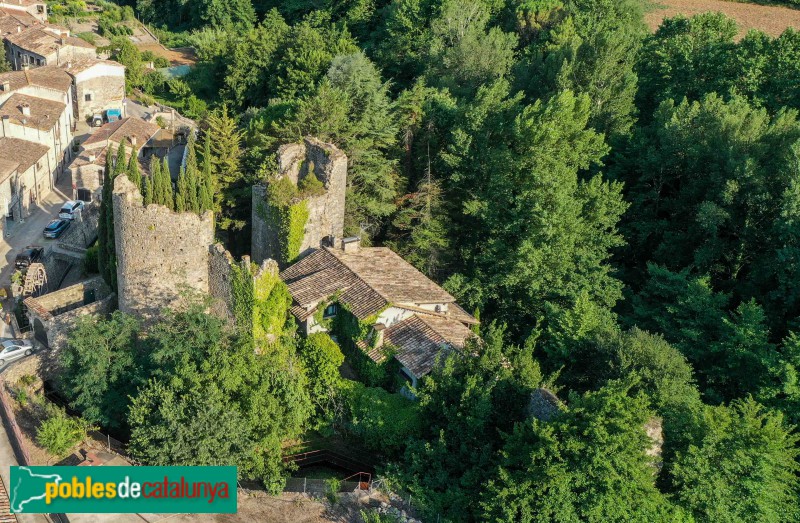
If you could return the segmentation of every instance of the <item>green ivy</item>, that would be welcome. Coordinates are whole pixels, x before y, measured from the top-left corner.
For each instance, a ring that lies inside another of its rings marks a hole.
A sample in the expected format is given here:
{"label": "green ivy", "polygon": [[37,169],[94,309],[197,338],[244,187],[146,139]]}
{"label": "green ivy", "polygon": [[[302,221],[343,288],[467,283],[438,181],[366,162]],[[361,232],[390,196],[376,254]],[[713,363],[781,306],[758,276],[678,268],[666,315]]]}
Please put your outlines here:
{"label": "green ivy", "polygon": [[395,384],[394,376],[399,368],[399,364],[393,357],[395,349],[387,344],[381,349],[385,357],[382,363],[376,363],[357,344],[361,341],[369,341],[378,317],[384,309],[362,320],[358,319],[349,309],[347,305],[339,302],[339,311],[333,319],[331,330],[337,337],[349,362],[364,382],[371,386],[379,386],[389,388],[393,388]]}
{"label": "green ivy", "polygon": [[267,191],[267,203],[270,211],[260,206],[257,211],[262,218],[268,221],[273,220],[277,222],[280,252],[280,265],[286,265],[291,263],[299,256],[304,237],[304,229],[309,217],[309,212],[306,200],[306,194],[300,192],[294,184],[287,178],[282,178],[269,184]]}
{"label": "green ivy", "polygon": [[257,278],[258,266],[254,264],[248,265],[237,265],[233,266],[231,281],[233,314],[237,325],[254,340],[257,348],[270,345],[282,335],[288,319],[288,311],[291,304],[291,296],[287,287],[280,279],[278,275],[266,271]]}

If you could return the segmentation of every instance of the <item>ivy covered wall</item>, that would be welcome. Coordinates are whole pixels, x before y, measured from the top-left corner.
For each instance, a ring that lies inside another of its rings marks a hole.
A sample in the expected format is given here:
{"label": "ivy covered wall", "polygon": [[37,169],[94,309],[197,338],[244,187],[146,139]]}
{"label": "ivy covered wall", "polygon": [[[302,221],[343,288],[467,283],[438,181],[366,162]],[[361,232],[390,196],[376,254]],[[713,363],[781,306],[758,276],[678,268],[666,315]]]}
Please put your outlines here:
{"label": "ivy covered wall", "polygon": [[233,314],[237,325],[246,335],[251,335],[256,348],[265,348],[276,342],[284,332],[289,316],[289,309],[291,305],[291,296],[286,285],[281,281],[276,267],[267,266],[260,268],[252,263],[243,263],[232,266],[231,289]]}

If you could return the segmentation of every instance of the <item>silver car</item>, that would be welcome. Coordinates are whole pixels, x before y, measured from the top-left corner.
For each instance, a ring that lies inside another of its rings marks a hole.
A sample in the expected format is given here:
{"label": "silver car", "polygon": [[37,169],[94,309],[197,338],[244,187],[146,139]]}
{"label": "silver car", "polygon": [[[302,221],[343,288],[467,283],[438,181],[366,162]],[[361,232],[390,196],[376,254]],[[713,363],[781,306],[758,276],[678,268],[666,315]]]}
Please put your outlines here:
{"label": "silver car", "polygon": [[0,367],[4,366],[7,363],[22,357],[27,356],[33,353],[34,349],[32,342],[28,340],[15,339],[0,342]]}

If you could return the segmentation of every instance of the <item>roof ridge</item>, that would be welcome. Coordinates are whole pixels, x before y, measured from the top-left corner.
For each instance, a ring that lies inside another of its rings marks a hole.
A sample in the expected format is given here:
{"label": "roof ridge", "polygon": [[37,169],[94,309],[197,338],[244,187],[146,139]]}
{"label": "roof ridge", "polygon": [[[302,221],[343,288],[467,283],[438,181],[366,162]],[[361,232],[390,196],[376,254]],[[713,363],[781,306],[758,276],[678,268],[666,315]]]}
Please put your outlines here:
{"label": "roof ridge", "polygon": [[358,280],[362,283],[368,288],[383,299],[388,304],[393,304],[393,302],[388,296],[381,292],[376,289],[365,280],[357,273],[340,259],[334,252],[335,248],[329,247],[323,247],[328,253],[331,256],[341,265],[351,273]]}

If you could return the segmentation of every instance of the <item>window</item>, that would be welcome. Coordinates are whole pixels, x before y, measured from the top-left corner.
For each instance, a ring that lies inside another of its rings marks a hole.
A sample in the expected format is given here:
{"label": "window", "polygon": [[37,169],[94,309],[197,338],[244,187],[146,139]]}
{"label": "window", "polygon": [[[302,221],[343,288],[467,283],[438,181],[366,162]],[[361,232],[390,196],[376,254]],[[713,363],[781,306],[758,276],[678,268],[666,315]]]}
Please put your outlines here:
{"label": "window", "polygon": [[90,93],[86,93],[84,97],[86,103],[87,102],[91,102],[92,100],[93,95]]}
{"label": "window", "polygon": [[42,165],[41,166],[41,161],[37,161],[36,164],[36,170],[39,171],[37,170],[41,169]]}
{"label": "window", "polygon": [[337,315],[338,311],[338,306],[337,302],[332,304],[328,305],[325,309],[323,313],[323,318],[325,319],[329,318],[334,317]]}

